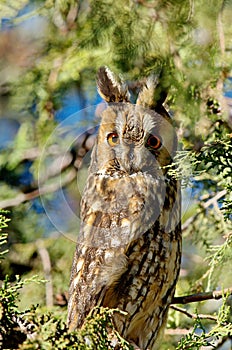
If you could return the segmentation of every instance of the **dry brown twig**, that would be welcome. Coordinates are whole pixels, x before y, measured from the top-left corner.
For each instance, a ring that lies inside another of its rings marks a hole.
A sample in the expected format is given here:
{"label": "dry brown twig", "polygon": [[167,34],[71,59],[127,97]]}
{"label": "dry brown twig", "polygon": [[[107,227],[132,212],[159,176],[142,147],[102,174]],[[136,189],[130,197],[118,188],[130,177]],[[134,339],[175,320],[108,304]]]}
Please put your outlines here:
{"label": "dry brown twig", "polygon": [[172,305],[171,306],[172,309],[180,312],[193,319],[198,319],[196,318],[203,319],[207,319],[215,321],[217,321],[217,317],[215,316],[210,315],[206,314],[195,314],[190,312],[183,308]]}
{"label": "dry brown twig", "polygon": [[27,193],[20,193],[15,197],[13,198],[0,201],[0,208],[3,209],[16,206],[27,201],[40,197],[40,196],[55,192],[56,191],[68,184],[72,182],[76,177],[76,171],[73,167],[67,174],[62,176],[62,178],[58,182],[41,186],[41,187],[31,192]]}
{"label": "dry brown twig", "polygon": [[52,307],[53,305],[53,286],[52,281],[51,266],[51,262],[50,257],[48,251],[44,245],[43,241],[42,240],[38,240],[36,243],[39,255],[41,259],[43,267],[45,279],[46,279],[46,285],[45,283],[46,293],[46,306],[48,307]]}
{"label": "dry brown twig", "polygon": [[177,297],[174,297],[172,303],[173,304],[186,304],[194,302],[198,302],[203,301],[215,299],[216,300],[221,299],[223,296],[228,295],[232,295],[232,287],[226,289],[218,291],[214,291],[199,293]]}
{"label": "dry brown twig", "polygon": [[[202,204],[202,208],[205,209],[209,208],[212,204],[216,209],[218,213],[217,207],[218,209],[218,205],[217,201],[226,195],[227,191],[225,190],[223,190],[219,192],[214,196],[212,197],[204,203]],[[186,230],[190,224],[194,221],[199,214],[199,212],[198,212],[192,216],[183,223],[182,228],[182,232]]]}

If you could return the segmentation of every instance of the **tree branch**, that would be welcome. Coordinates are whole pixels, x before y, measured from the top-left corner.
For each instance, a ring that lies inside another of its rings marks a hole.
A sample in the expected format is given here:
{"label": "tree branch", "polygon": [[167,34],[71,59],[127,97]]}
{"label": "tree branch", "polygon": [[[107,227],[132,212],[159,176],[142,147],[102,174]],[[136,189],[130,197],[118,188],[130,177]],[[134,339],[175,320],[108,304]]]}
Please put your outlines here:
{"label": "tree branch", "polygon": [[50,257],[48,251],[44,246],[44,244],[42,240],[38,240],[36,244],[37,246],[38,252],[40,256],[42,263],[45,277],[46,281],[46,306],[48,307],[52,307],[53,305],[53,286],[52,281],[51,266],[51,262]]}
{"label": "tree branch", "polygon": [[172,305],[171,307],[172,309],[180,312],[184,314],[192,319],[198,319],[196,318],[203,319],[209,319],[215,321],[217,321],[217,317],[215,316],[204,314],[197,314],[191,313],[185,309],[183,308]]}
{"label": "tree branch", "polygon": [[76,172],[74,168],[67,173],[67,174],[60,178],[62,179],[56,183],[41,186],[41,187],[31,192],[27,193],[20,193],[15,197],[13,198],[0,201],[0,208],[3,209],[11,207],[17,206],[22,203],[36,198],[46,194],[55,192],[56,191],[68,184],[72,182],[76,177]]}
{"label": "tree branch", "polygon": [[232,295],[232,287],[222,290],[218,291],[214,291],[199,293],[183,296],[178,297],[174,297],[172,301],[172,304],[186,304],[194,302],[198,302],[203,301],[215,299],[216,300],[220,299],[225,295],[227,294]]}
{"label": "tree branch", "polygon": [[[226,195],[227,191],[225,190],[223,190],[217,193],[217,194],[201,205],[204,208],[202,209],[206,209],[212,205],[216,206],[214,205],[218,206],[217,201]],[[196,213],[196,214],[192,216],[183,223],[182,227],[182,231],[186,230],[190,224],[194,221],[199,214],[200,213]]]}
{"label": "tree branch", "polygon": [[222,4],[221,8],[218,15],[217,22],[217,29],[218,33],[219,43],[220,48],[222,57],[224,57],[225,53],[225,38],[223,26],[223,13],[225,6],[225,1],[223,1]]}
{"label": "tree branch", "polygon": [[166,328],[165,330],[165,334],[169,335],[180,336],[184,336],[189,334],[193,329],[194,328],[186,329],[178,328],[172,329],[174,328]]}

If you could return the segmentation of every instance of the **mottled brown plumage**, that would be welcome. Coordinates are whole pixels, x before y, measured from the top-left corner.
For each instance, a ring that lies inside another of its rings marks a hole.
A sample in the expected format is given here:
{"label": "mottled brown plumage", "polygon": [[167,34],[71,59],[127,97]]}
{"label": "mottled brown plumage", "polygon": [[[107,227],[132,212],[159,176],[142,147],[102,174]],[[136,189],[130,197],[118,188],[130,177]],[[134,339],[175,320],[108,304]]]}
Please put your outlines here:
{"label": "mottled brown plumage", "polygon": [[111,73],[108,68],[100,68],[98,75],[98,88],[101,96],[109,103],[103,113],[96,143],[92,152],[92,158],[88,177],[81,204],[81,226],[72,268],[68,312],[68,323],[71,330],[80,327],[93,307],[99,305],[112,308],[118,308],[127,312],[127,315],[115,314],[114,319],[115,326],[121,335],[141,349],[158,349],[162,331],[166,323],[168,308],[173,297],[179,272],[181,255],[180,204],[180,187],[178,182],[169,176],[165,166],[170,164],[175,153],[177,140],[169,115],[162,106],[157,106],[153,100],[155,83],[151,81],[142,89],[135,106],[129,102],[129,94],[126,86]]}

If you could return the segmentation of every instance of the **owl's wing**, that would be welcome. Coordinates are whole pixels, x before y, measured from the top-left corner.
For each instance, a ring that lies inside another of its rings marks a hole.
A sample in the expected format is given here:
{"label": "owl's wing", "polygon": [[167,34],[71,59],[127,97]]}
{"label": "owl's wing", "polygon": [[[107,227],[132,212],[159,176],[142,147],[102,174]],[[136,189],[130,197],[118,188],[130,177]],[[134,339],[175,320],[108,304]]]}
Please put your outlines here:
{"label": "owl's wing", "polygon": [[135,176],[127,177],[115,177],[96,173],[89,175],[85,191],[82,199],[81,226],[72,268],[70,290],[70,296],[68,310],[68,322],[71,329],[81,326],[85,318],[94,306],[99,305],[104,297],[105,292],[112,284],[116,283],[127,269],[127,259],[126,252],[131,242],[136,239],[150,228],[157,219],[160,213],[159,211],[164,200],[161,189],[160,183],[149,175],[139,173]]}
{"label": "owl's wing", "polygon": [[78,245],[74,256],[71,277],[71,281],[69,293],[70,294],[68,308],[68,323],[71,330],[81,326],[85,318],[93,307],[96,306],[103,286],[99,279],[98,271],[102,261],[104,258],[104,252],[100,249],[89,247],[82,245]]}

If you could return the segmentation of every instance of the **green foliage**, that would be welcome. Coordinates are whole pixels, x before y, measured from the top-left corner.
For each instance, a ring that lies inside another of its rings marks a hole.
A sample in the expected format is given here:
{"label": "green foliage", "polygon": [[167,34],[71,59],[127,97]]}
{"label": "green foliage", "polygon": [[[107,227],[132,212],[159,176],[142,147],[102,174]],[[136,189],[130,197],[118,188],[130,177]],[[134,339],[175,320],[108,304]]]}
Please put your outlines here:
{"label": "green foliage", "polygon": [[216,270],[220,275],[225,264],[228,270],[231,262],[232,254],[232,234],[231,232],[223,238],[226,240],[220,245],[215,245],[210,247],[208,252],[212,254],[207,257],[207,258],[209,262],[210,269],[207,271],[209,271],[208,280],[208,290],[212,288],[213,286],[212,280],[213,278],[213,274]]}
{"label": "green foliage", "polygon": [[193,349],[200,350],[202,346],[209,347],[213,347],[217,346],[217,341],[222,337],[227,337],[231,335],[232,331],[232,324],[230,321],[230,307],[226,303],[226,298],[225,298],[221,307],[218,312],[216,323],[209,331],[206,331],[201,319],[197,318],[192,331],[187,335],[181,339],[176,349],[177,350]]}
{"label": "green foliage", "polygon": [[111,310],[104,308],[94,309],[92,316],[88,317],[85,324],[81,330],[74,332],[69,332],[65,322],[53,314],[49,313],[42,315],[31,314],[29,319],[35,326],[35,331],[33,337],[26,340],[20,347],[20,349],[44,349],[48,350],[57,349],[72,349],[83,350],[104,349],[114,349],[116,346],[112,345],[117,343],[121,350],[132,350],[133,348],[123,339],[119,335],[114,328],[112,321],[112,314],[116,312],[122,312],[118,310]]}
{"label": "green foliage", "polygon": [[[2,284],[0,291],[0,335],[1,333],[0,341],[0,345],[4,348],[18,348],[18,344],[22,343],[26,338],[25,332],[18,330],[19,322],[25,315],[29,310],[21,313],[18,309],[17,300],[19,296],[19,290],[21,290],[23,286],[29,283],[34,282],[39,283],[44,281],[39,280],[37,276],[33,276],[32,278],[28,279],[21,280],[20,276],[15,276],[16,280],[14,284],[10,283],[8,275],[6,276]],[[9,220],[5,216],[3,211],[0,215],[0,230],[7,227],[7,223]],[[0,232],[1,235],[0,240],[0,247],[7,242],[7,234],[3,234]],[[5,255],[7,251],[5,250],[0,252],[1,259]]]}
{"label": "green foliage", "polygon": [[[19,276],[15,276],[15,282],[11,283],[7,275],[2,283],[0,291],[0,345],[4,348],[19,349],[76,349],[80,350],[107,349],[115,349],[115,344],[123,350],[133,350],[132,346],[118,334],[113,325],[112,317],[113,313],[121,313],[123,311],[104,308],[95,308],[92,313],[86,320],[84,327],[79,332],[69,332],[68,328],[65,321],[62,316],[58,316],[54,313],[43,313],[37,309],[37,306],[31,306],[28,310],[20,311],[18,306],[20,293],[20,290],[28,284],[35,283],[42,283],[47,282],[40,279],[36,276],[22,280]],[[6,228],[8,219],[5,218],[4,214],[0,214],[0,229]],[[1,234],[0,246],[6,243],[7,238],[7,234]],[[0,257],[7,252],[2,251]]]}
{"label": "green foliage", "polygon": [[[5,245],[7,242],[7,233],[2,232],[2,229],[4,229],[8,226],[7,224],[10,220],[4,215],[4,211],[0,211],[0,248],[2,248],[1,246]],[[6,249],[2,250],[4,251],[0,251],[0,262],[1,264],[1,259],[3,259],[5,254],[9,251]]]}
{"label": "green foliage", "polygon": [[9,2],[6,0],[2,0],[0,5],[0,9],[1,17],[13,17],[17,15],[19,10],[21,10],[23,6],[24,6],[27,4],[28,0],[24,0],[14,1],[14,3],[10,5],[9,6]]}
{"label": "green foliage", "polygon": [[[102,0],[76,3],[72,1],[61,2],[48,0],[38,11],[47,20],[47,29],[51,34],[47,36],[43,45],[43,55],[27,73],[23,72],[23,77],[14,88],[14,100],[21,103],[24,107],[37,101],[37,110],[41,120],[48,120],[53,108],[57,108],[61,94],[74,82],[82,83],[82,88],[89,87],[89,79],[93,80],[97,68],[101,65],[108,65],[114,70],[127,73],[130,79],[152,72],[159,72],[162,68],[164,73],[161,83],[165,88],[170,90],[175,110],[187,119],[194,121],[199,111],[197,107],[203,98],[205,89],[219,79],[221,72],[221,66],[216,67],[214,63],[220,61],[221,52],[217,42],[217,31],[215,27],[215,22],[220,12],[220,3],[214,0],[210,7],[204,6],[204,2],[200,0],[193,3],[187,2],[157,1],[155,7],[146,2],[122,1],[117,2]],[[225,71],[230,63],[226,61]],[[224,28],[229,33],[229,26]],[[226,10],[230,10],[229,5]]]}
{"label": "green foliage", "polygon": [[116,347],[112,344],[118,344],[122,350],[129,350],[133,349],[118,333],[114,328],[112,321],[112,314],[116,312],[122,312],[119,310],[112,310],[100,308],[94,310],[92,315],[88,317],[84,326],[81,331],[70,333],[64,320],[51,313],[44,314],[36,310],[36,307],[32,307],[24,312],[20,312],[16,303],[19,295],[19,290],[28,283],[35,282],[40,282],[36,276],[30,279],[22,280],[16,275],[16,282],[12,285],[9,281],[7,276],[0,291],[1,303],[0,308],[0,327],[2,338],[0,340],[4,348],[37,349],[78,349],[88,350],[95,349],[113,349]]}

